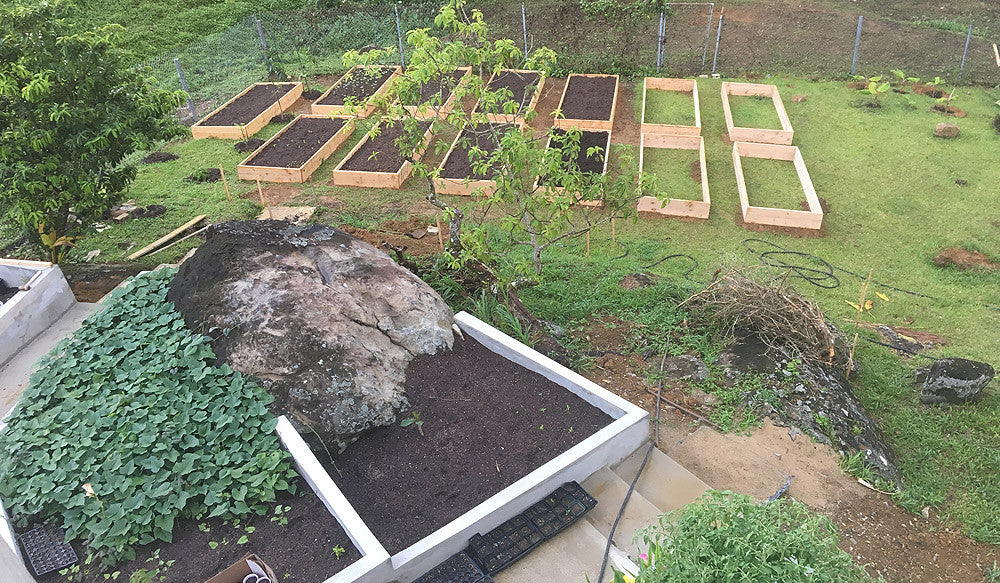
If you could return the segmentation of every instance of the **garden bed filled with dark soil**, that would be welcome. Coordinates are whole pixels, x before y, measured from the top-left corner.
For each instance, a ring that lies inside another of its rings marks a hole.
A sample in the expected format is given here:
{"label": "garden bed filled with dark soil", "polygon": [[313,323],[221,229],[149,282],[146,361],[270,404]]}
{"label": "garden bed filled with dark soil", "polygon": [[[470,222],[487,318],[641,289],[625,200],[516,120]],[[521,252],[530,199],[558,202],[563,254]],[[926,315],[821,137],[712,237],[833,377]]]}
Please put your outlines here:
{"label": "garden bed filled with dark soil", "polygon": [[319,445],[312,445],[328,472],[368,526],[390,553],[397,553],[466,512],[612,422],[611,417],[559,385],[491,351],[473,339],[456,337],[453,351],[414,358],[406,369],[405,389],[412,407],[403,418],[418,415],[421,424],[395,425],[371,430],[335,458],[335,467]]}
{"label": "garden bed filled with dark soil", "polygon": [[596,120],[606,120],[611,119],[616,92],[617,80],[614,76],[588,76],[574,75],[569,79],[562,105],[562,114],[567,119]]}
{"label": "garden bed filled with dark soil", "polygon": [[[487,87],[488,91],[494,92],[503,89],[509,90],[512,95],[510,99],[521,105],[515,113],[520,114],[530,104],[539,84],[540,74],[533,72],[523,72],[511,70],[503,70],[492,78]],[[504,113],[500,111],[496,113]]]}
{"label": "garden bed filled with dark soil", "polygon": [[[399,171],[405,162],[395,142],[404,132],[404,124],[400,122],[392,126],[382,125],[379,135],[368,137],[349,159],[345,161],[339,170],[395,173]],[[421,133],[425,132],[430,126],[430,122],[420,123]]]}
{"label": "garden bed filled with dark soil", "polygon": [[362,70],[355,70],[352,74],[337,85],[324,97],[316,104],[323,105],[345,105],[347,99],[352,98],[356,103],[375,94],[389,79],[393,74],[396,68],[387,66],[378,68],[378,74],[374,75]]}
{"label": "garden bed filled with dark soil", "polygon": [[298,119],[285,129],[282,134],[250,159],[245,162],[245,165],[287,168],[298,168],[304,164],[345,125],[346,120],[342,118],[315,118],[303,117]]}
{"label": "garden bed filled with dark soil", "polygon": [[257,84],[245,93],[231,102],[223,109],[201,121],[198,125],[207,126],[235,126],[248,124],[296,87],[296,83],[283,83],[279,84]]}
{"label": "garden bed filled with dark soil", "polygon": [[449,74],[439,77],[419,86],[417,102],[409,101],[405,104],[413,106],[425,103],[432,103],[436,105],[445,104],[463,77],[467,74],[467,70],[457,70]]}
{"label": "garden bed filled with dark soil", "polygon": [[[156,542],[136,549],[136,558],[104,570],[108,575],[118,573],[117,577],[96,576],[93,580],[126,583],[133,572],[143,569],[151,573],[158,570],[162,579],[153,578],[158,583],[199,583],[208,579],[249,553],[255,553],[270,566],[279,579],[273,583],[320,583],[361,558],[360,553],[321,500],[300,480],[298,494],[285,493],[262,515],[251,514],[236,520],[224,520],[220,518],[182,519],[175,523],[172,543]],[[65,581],[65,577],[55,572],[38,579],[40,583]],[[84,549],[77,548],[78,555],[85,556]]]}
{"label": "garden bed filled with dark soil", "polygon": [[2,280],[0,280],[0,304],[5,303],[18,293],[19,289],[17,286],[9,286]]}
{"label": "garden bed filled with dark soil", "polygon": [[485,124],[475,128],[469,127],[464,130],[447,159],[440,174],[440,178],[455,179],[492,180],[498,169],[494,166],[488,174],[478,173],[473,170],[474,163],[470,158],[470,151],[474,146],[485,152],[475,160],[475,164],[479,164],[497,148],[497,142],[493,135],[503,135],[515,126],[508,124]]}
{"label": "garden bed filled with dark soil", "polygon": [[[588,173],[603,174],[605,169],[605,159],[608,154],[607,149],[609,145],[609,132],[603,131],[582,131],[580,136],[578,153],[575,160],[571,160],[567,149],[563,153],[564,162],[575,164],[581,172]],[[593,147],[600,147],[601,151],[591,156],[587,155],[588,150]],[[556,129],[552,131],[557,135],[563,136],[568,132],[564,130]],[[553,139],[550,143],[550,147],[562,147]],[[545,183],[544,177],[539,181],[540,185]]]}

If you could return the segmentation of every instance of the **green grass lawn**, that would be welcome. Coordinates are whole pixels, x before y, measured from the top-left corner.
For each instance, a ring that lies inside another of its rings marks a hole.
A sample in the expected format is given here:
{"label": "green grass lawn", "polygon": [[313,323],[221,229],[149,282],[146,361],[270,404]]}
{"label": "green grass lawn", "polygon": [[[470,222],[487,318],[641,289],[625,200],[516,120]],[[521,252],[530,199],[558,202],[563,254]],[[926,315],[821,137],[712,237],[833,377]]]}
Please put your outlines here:
{"label": "green grass lawn", "polygon": [[806,201],[805,194],[797,173],[792,162],[787,161],[756,158],[744,156],[741,160],[750,206],[784,209],[800,210],[800,201]]}
{"label": "green grass lawn", "polygon": [[[645,123],[680,125],[695,126],[695,118],[693,98],[692,93],[650,89],[646,93],[646,104]],[[642,83],[637,86],[637,100],[641,102],[642,96]]]}
{"label": "green grass lawn", "polygon": [[646,147],[643,153],[643,170],[653,178],[644,194],[651,196],[657,196],[661,195],[671,198],[687,200],[702,200],[702,192],[701,183],[692,176],[692,167],[696,168],[694,172],[700,173],[699,161],[699,152],[694,150],[654,148]]}
{"label": "green grass lawn", "polygon": [[733,122],[736,127],[780,130],[782,127],[773,101],[770,97],[750,96],[737,96],[729,95],[729,101],[732,114]]}

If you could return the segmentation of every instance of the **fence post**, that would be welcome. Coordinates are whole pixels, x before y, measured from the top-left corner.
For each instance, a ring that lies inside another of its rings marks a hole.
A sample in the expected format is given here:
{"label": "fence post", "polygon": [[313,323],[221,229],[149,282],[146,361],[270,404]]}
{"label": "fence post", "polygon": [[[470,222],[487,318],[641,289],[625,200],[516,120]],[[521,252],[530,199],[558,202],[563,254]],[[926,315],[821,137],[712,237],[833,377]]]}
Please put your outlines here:
{"label": "fence post", "polygon": [[261,20],[255,16],[255,26],[259,38],[263,56],[268,70],[268,74],[270,75],[272,68],[268,48],[262,26]]}
{"label": "fence post", "polygon": [[859,15],[856,36],[856,40],[854,48],[851,71],[851,75],[856,75],[856,69],[859,57],[860,44],[863,24],[863,15]]}
{"label": "fence post", "polygon": [[714,1],[710,6],[705,36],[703,44],[703,55],[701,67],[703,71],[705,66],[707,58],[707,52],[710,35],[711,28],[714,12]]}
{"label": "fence post", "polygon": [[665,29],[664,14],[662,11],[660,15],[657,46],[657,61],[656,65],[658,74],[660,72],[662,63],[663,45],[664,35]]}
{"label": "fence post", "polygon": [[714,74],[716,71],[718,57],[721,37],[724,19],[724,7],[720,11],[720,17],[718,23],[717,36],[715,46],[715,52],[713,62],[712,73]]}
{"label": "fence post", "polygon": [[403,52],[403,41],[401,31],[400,21],[399,16],[398,6],[395,6],[395,13],[397,33],[399,47],[400,53],[401,66],[405,69],[405,58]]}
{"label": "fence post", "polygon": [[194,103],[191,96],[187,83],[178,58],[174,58],[173,60],[180,82],[181,87],[187,96],[187,103],[192,119],[197,120],[197,116]]}
{"label": "fence post", "polygon": [[971,22],[969,28],[962,59],[959,77],[958,78],[958,82],[961,83],[964,73],[964,69],[966,65],[967,57],[968,52],[971,40],[971,36],[973,31],[974,22]]}
{"label": "fence post", "polygon": [[528,53],[528,42],[527,38],[526,17],[525,5],[522,2],[522,23],[524,46],[524,53],[525,59],[527,59]]}

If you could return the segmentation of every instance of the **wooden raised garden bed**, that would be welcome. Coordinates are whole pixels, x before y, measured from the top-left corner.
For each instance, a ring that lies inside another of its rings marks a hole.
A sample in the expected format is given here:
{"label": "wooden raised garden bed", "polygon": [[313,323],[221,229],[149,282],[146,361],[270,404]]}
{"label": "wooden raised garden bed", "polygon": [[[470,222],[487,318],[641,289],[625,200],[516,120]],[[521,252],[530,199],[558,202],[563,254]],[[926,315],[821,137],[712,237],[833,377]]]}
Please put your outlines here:
{"label": "wooden raised garden bed", "polygon": [[[492,195],[496,189],[496,183],[492,175],[476,174],[473,170],[473,162],[470,158],[470,149],[475,146],[485,151],[487,155],[496,149],[497,144],[493,137],[495,133],[502,134],[516,127],[519,132],[524,130],[523,124],[494,123],[481,125],[476,128],[468,127],[456,137],[440,166],[439,178],[435,182],[435,189],[438,193],[456,195],[471,195],[478,192],[484,197]],[[482,159],[476,159],[477,163]]]}
{"label": "wooden raised garden bed", "polygon": [[[653,196],[640,196],[636,210],[641,213],[653,213],[665,216],[705,219],[709,217],[711,204],[707,174],[704,140],[702,136],[680,136],[656,134],[642,134],[640,144],[640,171],[646,172],[646,159],[644,155],[646,148],[686,150],[697,150],[699,155],[700,200],[691,198],[681,199],[670,197],[663,199]],[[669,192],[663,194],[670,195],[675,193]]]}
{"label": "wooden raised garden bed", "polygon": [[473,112],[484,113],[488,121],[492,123],[512,123],[519,124],[525,122],[525,115],[534,110],[539,98],[546,78],[539,71],[529,70],[504,69],[491,76],[486,87],[486,91],[495,92],[506,88],[513,95],[509,98],[516,103],[520,104],[517,110],[511,113],[506,113],[497,107],[490,111],[481,110],[482,104],[478,102]]}
{"label": "wooden raised garden bed", "polygon": [[[332,173],[334,184],[340,186],[352,186],[399,189],[411,174],[413,165],[401,156],[395,141],[403,134],[403,122],[399,121],[392,126],[381,124],[379,136],[374,136],[370,132],[349,152]],[[432,137],[433,130],[429,121],[421,123],[421,127],[425,127],[424,142],[414,158],[418,159]]]}
{"label": "wooden raised garden bed", "polygon": [[[581,481],[598,470],[626,458],[647,440],[649,414],[464,312],[454,317],[464,336],[456,336],[453,350],[414,358],[406,369],[406,392],[413,411],[420,413],[421,426],[395,424],[370,431],[331,461],[319,443],[304,435],[342,499],[340,509],[361,522],[391,555],[388,572],[377,573],[381,578],[357,579],[366,582],[412,581],[466,546],[473,535],[489,531],[523,511],[567,481]],[[350,535],[354,518],[340,521]],[[448,371],[467,370],[457,376]]]}
{"label": "wooden raised garden bed", "polygon": [[358,105],[367,98],[379,96],[389,90],[393,82],[401,73],[401,66],[365,66],[359,65],[354,67],[343,76],[311,105],[311,113],[318,115],[354,115],[360,118],[368,117],[375,111],[376,105],[370,102],[365,108],[349,113],[346,101],[353,98],[354,105]]}
{"label": "wooden raised garden bed", "polygon": [[[611,131],[581,131],[578,156],[572,163],[576,163],[582,172],[604,175],[607,170],[607,165],[610,148]],[[546,184],[546,177],[540,177],[536,182],[536,187],[543,186],[551,192],[565,192],[565,188],[558,184]],[[603,206],[603,200],[593,200],[578,198],[577,203],[586,206],[599,207]],[[587,156],[587,150],[592,147],[602,147],[602,152],[596,156]],[[546,147],[551,149],[554,145],[551,136]],[[565,134],[566,130],[557,129],[553,131],[558,134]],[[564,160],[569,161],[564,153]]]}
{"label": "wooden raised garden bed", "polygon": [[298,82],[284,83],[255,83],[239,94],[215,110],[191,127],[192,137],[196,139],[213,137],[218,138],[244,140],[255,134],[268,124],[274,117],[281,114],[295,103],[303,93],[303,84]]}
{"label": "wooden raised garden bed", "polygon": [[[721,95],[729,139],[733,142],[748,142],[787,145],[792,145],[794,132],[776,85],[726,82],[721,84]],[[782,129],[749,128],[735,126],[729,96],[758,97],[771,98]]]}
{"label": "wooden raised garden bed", "polygon": [[471,67],[461,67],[448,74],[436,78],[418,88],[418,103],[404,103],[404,107],[415,117],[422,120],[443,119],[451,112],[458,100],[457,88],[467,81],[471,73]]}
{"label": "wooden raised garden bed", "polygon": [[[822,228],[824,213],[800,151],[798,147],[781,145],[739,142],[733,144],[733,159],[737,181],[743,222],[751,224],[818,230]],[[741,157],[759,158],[792,162],[804,192],[808,210],[766,208],[750,205]]]}
{"label": "wooden raised garden bed", "polygon": [[325,160],[331,156],[350,136],[355,128],[354,119],[349,117],[333,117],[322,115],[299,115],[294,121],[285,127],[238,165],[237,169],[239,178],[243,180],[258,180],[266,182],[305,182]]}
{"label": "wooden raised garden bed", "polygon": [[[701,126],[700,105],[697,82],[698,81],[691,79],[659,78],[645,77],[643,88],[643,102],[641,118],[641,134],[661,134],[695,136],[701,135]],[[693,101],[694,125],[681,125],[647,122],[647,111],[650,93],[659,91],[686,94],[690,94]]]}
{"label": "wooden raised garden bed", "polygon": [[618,91],[619,79],[617,75],[571,74],[563,90],[558,109],[563,115],[554,120],[554,127],[564,129],[577,128],[583,130],[612,131]]}

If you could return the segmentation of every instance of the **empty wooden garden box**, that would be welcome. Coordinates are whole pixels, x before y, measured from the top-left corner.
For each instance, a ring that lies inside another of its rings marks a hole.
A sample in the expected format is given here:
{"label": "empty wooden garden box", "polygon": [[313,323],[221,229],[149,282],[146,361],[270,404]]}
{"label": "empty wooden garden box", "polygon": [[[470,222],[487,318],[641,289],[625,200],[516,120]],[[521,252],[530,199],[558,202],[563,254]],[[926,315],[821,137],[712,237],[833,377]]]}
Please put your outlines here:
{"label": "empty wooden garden box", "polygon": [[[606,175],[610,148],[611,131],[599,131],[587,130],[581,132],[580,147],[577,163],[582,159],[586,159],[586,153],[589,147],[598,146],[603,147],[600,175]],[[557,185],[544,185],[543,178],[539,176],[534,185],[536,189],[541,187],[555,193],[565,193],[567,188]],[[576,202],[580,205],[594,207],[601,207],[605,204],[602,200],[583,199],[578,197]],[[546,146],[547,149],[552,147],[552,137],[550,136]]]}
{"label": "empty wooden garden box", "polygon": [[[325,160],[331,156],[352,134],[355,128],[354,117],[304,114],[298,116],[291,122],[262,145],[237,166],[238,177],[243,180],[258,180],[264,182],[283,182],[298,183],[305,182]],[[331,132],[327,140],[317,145],[316,150],[300,164],[293,167],[287,167],[255,164],[254,160],[267,153],[291,149],[301,143],[297,134],[305,124],[333,125],[326,131]]]}
{"label": "empty wooden garden box", "polygon": [[[299,82],[286,82],[282,83],[255,83],[196,123],[191,128],[193,139],[216,137],[214,138],[244,140],[254,135],[264,127],[275,117],[283,113],[299,99],[303,91],[303,84]],[[268,87],[276,87],[286,85],[288,90],[275,99],[264,98],[259,108],[255,108],[245,116],[245,120],[223,125],[212,125],[212,118],[232,105],[247,102],[251,105],[256,95],[264,91]]]}
{"label": "empty wooden garden box", "polygon": [[[583,130],[612,131],[619,84],[619,75],[583,74],[574,73],[569,76],[563,91],[558,108],[563,117],[554,118],[554,127],[562,129],[577,128]],[[610,88],[611,94],[599,95],[600,99],[596,99],[583,93],[589,91],[602,91]],[[613,87],[610,87],[609,79],[613,79]]]}
{"label": "empty wooden garden box", "polygon": [[[521,124],[525,122],[525,116],[534,110],[540,97],[545,80],[544,74],[535,70],[503,69],[492,75],[486,85],[486,90],[493,92],[503,88],[511,88],[510,77],[516,77],[522,80],[526,77],[535,79],[524,85],[524,94],[520,95],[514,94],[511,98],[514,102],[521,103],[522,107],[517,112],[508,114],[501,112],[484,112],[480,111],[481,103],[477,103],[473,113],[484,113],[489,123],[508,123]],[[534,86],[534,92],[527,104],[523,103],[528,88]]]}
{"label": "empty wooden garden box", "polygon": [[[435,191],[441,194],[460,195],[467,196],[479,192],[484,198],[492,195],[496,190],[496,181],[492,179],[448,176],[449,162],[454,160],[458,157],[464,157],[463,162],[468,159],[468,148],[463,148],[461,142],[463,137],[470,140],[474,138],[469,134],[474,130],[470,127],[457,135],[440,166],[439,176],[435,181]],[[490,123],[482,126],[500,126],[502,127],[483,127],[481,135],[485,135],[490,149],[484,146],[481,138],[474,144],[490,153],[496,146],[492,139],[493,131],[501,132],[510,131],[502,126],[504,126],[524,132],[524,124]]]}
{"label": "empty wooden garden box", "polygon": [[[736,175],[743,221],[750,224],[818,230],[822,228],[824,213],[799,148],[794,146],[741,142],[735,142],[733,146],[733,161]],[[742,163],[744,157],[758,158],[793,162],[806,199],[808,210],[767,208],[750,205]]]}
{"label": "empty wooden garden box", "polygon": [[[702,136],[684,136],[660,134],[642,134],[640,142],[640,170],[646,173],[644,152],[646,148],[676,149],[683,150],[696,150],[699,154],[701,193],[701,199],[680,199],[669,197],[664,199],[654,196],[640,196],[637,205],[637,211],[641,213],[651,213],[671,217],[679,217],[705,219],[709,218],[711,203],[707,172],[704,140]],[[674,193],[663,193],[668,195]]]}
{"label": "empty wooden garden box", "polygon": [[[644,81],[643,92],[643,101],[641,121],[641,134],[660,134],[694,136],[701,136],[700,104],[697,81],[692,79],[660,78],[646,77]],[[648,99],[651,92],[662,91],[682,93],[690,93],[693,101],[694,125],[679,125],[659,123],[652,123],[647,120]]]}
{"label": "empty wooden garden box", "polygon": [[[368,95],[355,96],[355,106],[359,105],[366,99],[373,97],[381,96],[391,88],[393,82],[401,75],[402,69],[398,66],[372,65],[356,65],[346,73],[311,105],[311,113],[319,115],[353,115],[360,118],[369,117],[377,108],[376,103],[370,102],[363,108],[354,107],[354,111],[349,112],[343,96],[338,94],[337,90],[345,84],[360,75],[370,77],[373,81],[373,85],[382,79],[381,83]],[[384,72],[378,77],[372,76],[371,70],[378,69]]]}
{"label": "empty wooden garden box", "polygon": [[[373,138],[371,131],[351,150],[332,172],[334,185],[379,188],[400,189],[412,172],[412,162],[402,159],[394,140],[402,134],[403,120],[398,120],[394,125],[380,124],[380,135]],[[418,161],[433,136],[433,128],[430,121],[425,121],[420,124],[426,127],[422,143],[413,158]],[[378,158],[388,152],[387,157],[393,169],[377,169],[381,163]],[[370,156],[374,151],[375,157]]]}
{"label": "empty wooden garden box", "polygon": [[[787,145],[792,145],[794,132],[776,85],[727,82],[723,82],[721,86],[721,95],[729,139],[733,142],[748,142]],[[738,127],[734,125],[731,107],[729,99],[730,96],[770,97],[773,103],[782,129],[773,129]]]}
{"label": "empty wooden garden box", "polygon": [[[426,97],[420,96],[423,101],[414,105],[404,104],[405,109],[412,115],[418,119],[424,120],[435,119],[445,119],[459,99],[457,89],[470,78],[471,67],[459,67],[447,75],[458,77],[446,100],[439,104],[431,105],[434,93]],[[438,91],[444,88],[446,76],[436,77]]]}

